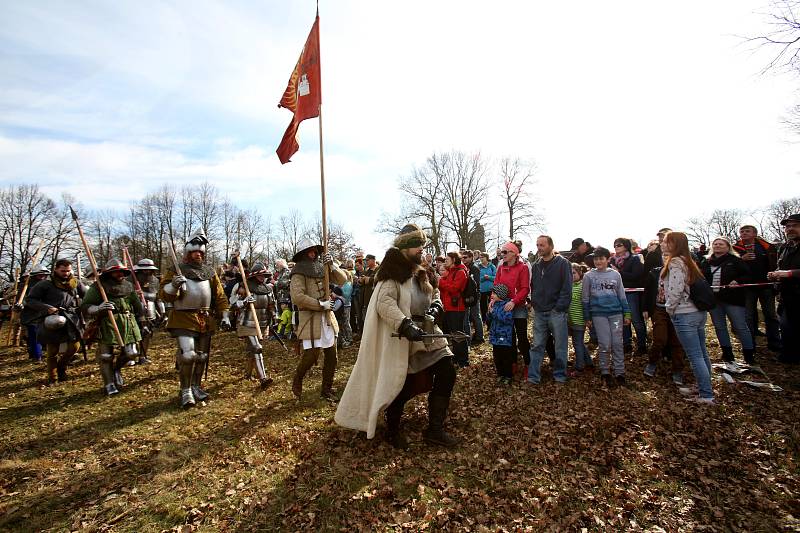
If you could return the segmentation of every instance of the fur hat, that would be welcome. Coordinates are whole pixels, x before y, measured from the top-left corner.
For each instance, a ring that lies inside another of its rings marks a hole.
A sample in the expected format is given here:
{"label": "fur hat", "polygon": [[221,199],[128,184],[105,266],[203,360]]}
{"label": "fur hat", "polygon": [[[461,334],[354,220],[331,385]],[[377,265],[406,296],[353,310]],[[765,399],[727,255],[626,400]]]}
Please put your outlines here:
{"label": "fur hat", "polygon": [[399,249],[419,248],[425,246],[428,241],[426,234],[417,224],[406,224],[401,230],[392,244]]}

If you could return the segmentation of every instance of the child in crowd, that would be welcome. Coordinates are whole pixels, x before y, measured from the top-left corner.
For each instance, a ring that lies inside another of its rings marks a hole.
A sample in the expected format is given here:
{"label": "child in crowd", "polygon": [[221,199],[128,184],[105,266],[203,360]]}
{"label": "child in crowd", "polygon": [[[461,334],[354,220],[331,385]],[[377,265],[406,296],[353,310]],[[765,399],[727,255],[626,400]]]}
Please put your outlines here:
{"label": "child in crowd", "polygon": [[590,369],[594,369],[594,364],[585,344],[585,325],[582,300],[582,281],[584,274],[587,269],[584,265],[576,263],[571,263],[573,279],[572,297],[568,313],[568,322],[570,334],[572,339],[575,356],[574,370],[569,377],[574,377],[585,368]]}
{"label": "child in crowd", "polygon": [[498,383],[505,385],[512,385],[512,365],[517,356],[513,343],[513,311],[505,311],[504,306],[510,301],[508,287],[503,284],[493,285],[487,312],[492,317],[489,328],[489,340],[493,348],[493,357],[498,378]]}
{"label": "child in crowd", "polygon": [[279,319],[277,330],[279,334],[282,338],[291,338],[292,332],[292,313],[288,304],[284,302],[285,303],[280,303],[280,309],[281,313]]}
{"label": "child in crowd", "polygon": [[[621,275],[616,271],[608,268],[610,255],[610,250],[598,246],[593,253],[595,268],[584,275],[582,285],[582,302],[586,326],[594,326],[598,339],[600,368],[604,385],[609,388],[614,385],[608,368],[613,365],[613,371],[617,386],[626,385],[625,375],[623,337],[623,325],[630,325],[631,317]],[[613,352],[612,361],[609,361],[609,354]]]}

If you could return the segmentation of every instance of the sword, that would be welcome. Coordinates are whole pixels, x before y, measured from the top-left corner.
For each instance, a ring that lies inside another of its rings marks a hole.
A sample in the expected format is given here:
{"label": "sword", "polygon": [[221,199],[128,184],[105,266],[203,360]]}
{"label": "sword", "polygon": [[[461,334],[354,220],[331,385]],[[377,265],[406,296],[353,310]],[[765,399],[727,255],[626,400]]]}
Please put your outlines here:
{"label": "sword", "polygon": [[[472,338],[470,336],[460,331],[455,332],[446,334],[445,333],[439,334],[422,334],[421,336],[423,340],[428,339],[432,339],[443,338],[457,342],[462,342],[470,340]],[[398,338],[403,337],[400,333],[392,333],[390,337],[394,337]]]}
{"label": "sword", "polygon": [[268,327],[269,332],[272,334],[279,343],[285,350],[288,354],[289,351],[287,347],[283,341],[279,336],[276,330],[274,325],[270,324]]}

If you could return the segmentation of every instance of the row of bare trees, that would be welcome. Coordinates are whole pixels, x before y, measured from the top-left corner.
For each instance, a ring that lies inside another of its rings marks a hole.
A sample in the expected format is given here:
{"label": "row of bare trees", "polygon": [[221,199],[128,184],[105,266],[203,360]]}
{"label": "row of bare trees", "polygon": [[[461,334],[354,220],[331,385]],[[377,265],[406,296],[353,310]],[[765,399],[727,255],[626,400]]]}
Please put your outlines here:
{"label": "row of bare trees", "polygon": [[[396,234],[409,220],[418,223],[428,234],[431,240],[431,251],[438,255],[451,243],[473,249],[487,249],[492,242],[502,240],[502,235],[488,236],[486,229],[507,220],[508,237],[513,239],[534,229],[543,229],[544,220],[535,191],[535,162],[507,156],[496,163],[478,153],[452,152],[434,153],[421,166],[413,168],[410,174],[399,179],[398,188],[401,194],[400,212],[396,214],[383,213],[377,230],[386,234]],[[492,208],[502,200],[503,208]]]}
{"label": "row of bare trees", "polygon": [[800,213],[800,197],[777,200],[762,208],[747,210],[734,208],[726,209],[720,209],[688,219],[686,224],[687,234],[691,240],[698,244],[710,245],[714,238],[721,236],[727,237],[734,241],[739,239],[739,230],[742,225],[749,224],[757,228],[759,235],[766,240],[773,242],[781,242],[785,239],[780,221],[792,214]]}
{"label": "row of bare trees", "polygon": [[[322,232],[320,216],[307,218],[297,210],[273,219],[256,209],[241,209],[209,182],[193,187],[176,188],[164,186],[131,203],[125,213],[104,209],[89,211],[71,196],[64,193],[58,202],[49,198],[35,185],[12,185],[0,190],[0,277],[12,281],[17,268],[24,272],[30,269],[34,251],[41,241],[43,246],[40,263],[51,266],[58,257],[75,258],[82,248],[69,211],[70,205],[78,212],[85,232],[100,267],[111,257],[120,257],[122,247],[126,246],[134,259],[149,257],[163,268],[169,262],[168,247],[173,242],[179,250],[194,231],[202,230],[210,240],[206,257],[214,264],[224,263],[237,251],[251,263],[259,259],[272,265],[277,258],[289,258],[296,253],[298,242],[307,237],[321,243]],[[328,219],[328,243],[330,252],[341,260],[358,251],[352,236],[340,223]]]}

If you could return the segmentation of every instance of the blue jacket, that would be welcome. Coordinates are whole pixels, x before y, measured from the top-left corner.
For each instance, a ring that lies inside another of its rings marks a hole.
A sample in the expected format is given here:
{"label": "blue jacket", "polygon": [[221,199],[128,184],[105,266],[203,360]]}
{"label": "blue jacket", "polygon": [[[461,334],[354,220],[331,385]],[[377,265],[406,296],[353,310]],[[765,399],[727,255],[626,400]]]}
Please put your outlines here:
{"label": "blue jacket", "polygon": [[[480,266],[480,280],[479,289],[481,293],[491,292],[496,274],[497,268],[494,264],[488,262],[488,266]],[[485,280],[484,276],[487,276],[488,274],[489,278]]]}
{"label": "blue jacket", "polygon": [[561,255],[555,255],[553,259],[549,261],[540,260],[534,263],[531,279],[532,305],[535,311],[545,311],[568,312],[572,295],[572,272],[570,262]]}
{"label": "blue jacket", "polygon": [[497,301],[493,303],[491,310],[491,320],[489,328],[489,340],[491,345],[507,346],[511,346],[513,342],[513,311],[505,311],[503,307],[512,300]]}

